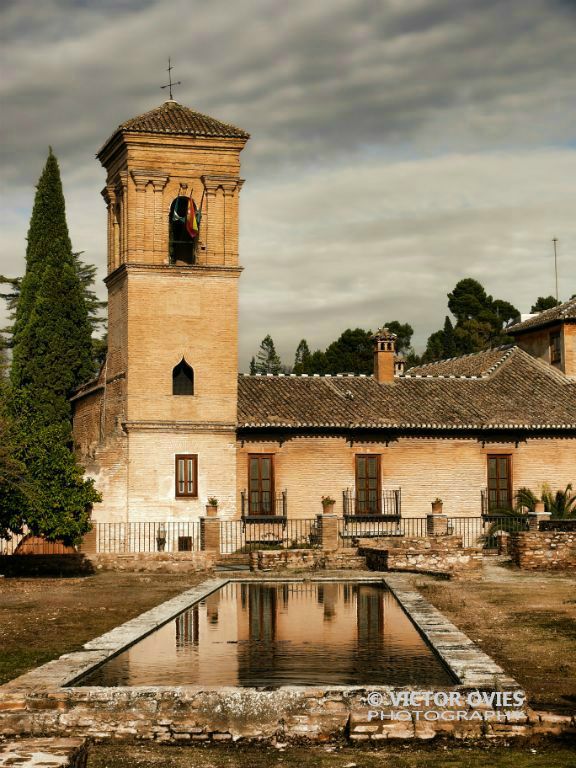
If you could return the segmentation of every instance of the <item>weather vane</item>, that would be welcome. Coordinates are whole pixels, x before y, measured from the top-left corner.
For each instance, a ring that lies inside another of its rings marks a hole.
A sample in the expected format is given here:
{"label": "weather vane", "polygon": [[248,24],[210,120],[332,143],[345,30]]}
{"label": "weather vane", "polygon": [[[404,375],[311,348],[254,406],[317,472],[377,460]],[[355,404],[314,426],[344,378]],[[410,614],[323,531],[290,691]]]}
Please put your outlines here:
{"label": "weather vane", "polygon": [[169,83],[165,85],[161,86],[161,89],[169,88],[170,100],[173,100],[172,87],[176,85],[180,85],[182,81],[172,82],[171,77],[171,71],[173,68],[171,65],[171,60],[169,57],[169,65],[167,69],[169,76]]}

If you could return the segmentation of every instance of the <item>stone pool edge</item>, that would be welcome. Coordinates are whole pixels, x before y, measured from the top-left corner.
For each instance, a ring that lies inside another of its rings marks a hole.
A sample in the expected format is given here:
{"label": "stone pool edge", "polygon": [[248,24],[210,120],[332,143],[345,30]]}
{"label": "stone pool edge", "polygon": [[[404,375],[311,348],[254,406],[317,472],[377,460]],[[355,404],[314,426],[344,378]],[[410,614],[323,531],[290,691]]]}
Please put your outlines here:
{"label": "stone pool edge", "polygon": [[65,655],[0,687],[0,736],[8,737],[24,735],[83,736],[95,739],[151,739],[163,742],[226,741],[239,739],[322,740],[346,737],[356,741],[392,738],[433,738],[440,734],[458,738],[503,737],[574,731],[576,724],[571,716],[551,716],[526,709],[520,719],[493,722],[487,706],[476,721],[446,721],[426,722],[417,716],[422,703],[409,708],[408,720],[375,721],[370,716],[369,693],[381,695],[381,707],[392,707],[393,692],[420,689],[383,686],[285,686],[270,691],[253,688],[192,686],[70,687],[72,682],[229,582],[385,582],[416,626],[460,683],[441,689],[465,692],[471,689],[520,690],[520,686],[422,596],[410,587],[406,574],[369,574],[335,577],[315,576],[263,576],[259,579],[235,577],[208,580],[85,644],[81,651]]}

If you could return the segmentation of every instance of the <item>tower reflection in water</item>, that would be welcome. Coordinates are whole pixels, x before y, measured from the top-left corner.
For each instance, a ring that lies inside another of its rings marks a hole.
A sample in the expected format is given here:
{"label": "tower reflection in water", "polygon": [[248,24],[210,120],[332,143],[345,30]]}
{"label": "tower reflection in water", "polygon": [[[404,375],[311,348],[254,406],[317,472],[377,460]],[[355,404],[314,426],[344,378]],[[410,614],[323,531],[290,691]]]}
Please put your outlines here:
{"label": "tower reflection in water", "polygon": [[342,685],[451,685],[454,680],[419,633],[393,596],[382,584],[290,582],[286,583],[230,583],[107,663],[79,684],[86,685],[176,685],[180,684],[262,686],[337,684]]}

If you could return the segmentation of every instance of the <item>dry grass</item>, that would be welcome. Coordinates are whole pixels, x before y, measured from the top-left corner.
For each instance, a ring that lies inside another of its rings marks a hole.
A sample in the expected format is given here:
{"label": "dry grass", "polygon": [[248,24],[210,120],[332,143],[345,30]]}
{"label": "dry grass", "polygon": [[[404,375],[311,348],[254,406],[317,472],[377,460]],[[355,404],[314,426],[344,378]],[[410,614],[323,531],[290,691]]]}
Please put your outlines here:
{"label": "dry grass", "polygon": [[58,656],[78,649],[86,642],[205,579],[207,574],[191,574],[187,576],[168,574],[145,574],[100,572],[95,575],[79,578],[13,578],[0,579],[0,684]]}
{"label": "dry grass", "polygon": [[520,572],[502,564],[487,563],[483,580],[460,582],[441,582],[425,577],[415,578],[415,584],[425,597],[437,607],[524,686],[533,707],[573,712],[576,708],[576,579],[570,574]]}

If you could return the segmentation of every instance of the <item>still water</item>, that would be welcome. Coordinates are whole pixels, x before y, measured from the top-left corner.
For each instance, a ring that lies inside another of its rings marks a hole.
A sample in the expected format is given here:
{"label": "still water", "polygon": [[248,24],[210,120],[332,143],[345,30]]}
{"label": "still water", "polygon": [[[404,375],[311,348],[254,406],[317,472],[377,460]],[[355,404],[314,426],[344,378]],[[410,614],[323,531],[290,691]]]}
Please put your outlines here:
{"label": "still water", "polygon": [[385,684],[399,686],[415,684],[420,686],[453,685],[455,681],[408,618],[390,591],[382,584],[336,583],[308,583],[230,583],[152,633],[81,680],[78,685],[118,686],[149,685],[265,686],[334,684],[343,685]]}

